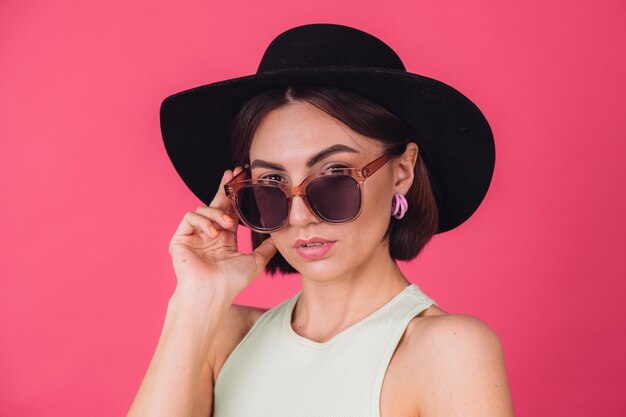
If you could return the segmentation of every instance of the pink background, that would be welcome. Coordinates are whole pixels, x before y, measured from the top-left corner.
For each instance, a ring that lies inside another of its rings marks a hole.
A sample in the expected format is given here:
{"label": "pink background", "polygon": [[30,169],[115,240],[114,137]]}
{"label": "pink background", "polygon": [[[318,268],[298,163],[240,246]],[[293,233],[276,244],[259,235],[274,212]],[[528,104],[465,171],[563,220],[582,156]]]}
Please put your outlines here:
{"label": "pink background", "polygon": [[[160,137],[158,111],[162,98],[177,91],[220,80],[254,73],[266,45],[280,32],[298,24],[328,22],[352,25],[380,37],[398,52],[408,70],[445,81],[472,98],[490,120],[496,139],[496,167],[491,189],[477,213],[459,228],[435,238],[418,260],[401,265],[407,276],[449,312],[475,315],[489,325],[502,340],[516,416],[552,416],[625,415],[624,380],[626,376],[625,251],[625,117],[624,2],[577,1],[386,1],[377,5],[354,1],[192,2],[116,1],[3,1],[0,7],[0,255],[2,282],[0,294],[0,415],[124,416],[138,388],[158,340],[168,299],[176,284],[168,250],[169,239],[186,211],[193,211],[201,202],[187,189],[170,164]],[[234,301],[241,304],[271,307],[300,289],[297,276],[273,279],[260,277]],[[245,251],[250,249],[248,229],[240,229]]]}

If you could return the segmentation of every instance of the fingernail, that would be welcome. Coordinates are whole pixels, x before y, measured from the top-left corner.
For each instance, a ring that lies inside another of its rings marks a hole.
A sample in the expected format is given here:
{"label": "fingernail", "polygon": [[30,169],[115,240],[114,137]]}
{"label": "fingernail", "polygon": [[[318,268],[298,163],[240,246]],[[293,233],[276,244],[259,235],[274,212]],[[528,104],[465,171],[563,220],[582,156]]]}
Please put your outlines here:
{"label": "fingernail", "polygon": [[211,224],[209,227],[210,233],[211,231],[212,236],[216,236],[218,232]]}
{"label": "fingernail", "polygon": [[224,219],[225,220],[229,222],[232,222],[233,220],[232,218],[225,214],[222,215],[222,216]]}

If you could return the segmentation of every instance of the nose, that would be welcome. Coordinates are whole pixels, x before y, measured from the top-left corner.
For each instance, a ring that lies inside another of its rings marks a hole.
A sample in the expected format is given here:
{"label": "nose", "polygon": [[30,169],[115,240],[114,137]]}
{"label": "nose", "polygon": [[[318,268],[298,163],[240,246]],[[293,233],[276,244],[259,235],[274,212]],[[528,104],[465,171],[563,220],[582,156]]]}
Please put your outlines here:
{"label": "nose", "polygon": [[307,225],[310,223],[319,223],[320,221],[309,209],[306,204],[303,196],[298,195],[292,197],[291,207],[289,217],[289,224],[292,226],[297,226],[302,227]]}

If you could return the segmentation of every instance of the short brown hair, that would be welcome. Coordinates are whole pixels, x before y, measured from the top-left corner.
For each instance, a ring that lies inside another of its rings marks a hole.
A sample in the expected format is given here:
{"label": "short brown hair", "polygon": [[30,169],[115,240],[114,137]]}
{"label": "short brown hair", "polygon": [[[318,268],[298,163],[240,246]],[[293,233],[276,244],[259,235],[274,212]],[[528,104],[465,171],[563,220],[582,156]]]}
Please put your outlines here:
{"label": "short brown hair", "polygon": [[[383,144],[386,151],[396,157],[402,155],[411,139],[405,124],[391,112],[359,95],[334,87],[304,85],[292,85],[262,92],[249,100],[242,107],[230,126],[232,134],[232,149],[235,163],[242,166],[249,163],[249,151],[254,133],[263,117],[271,111],[294,102],[306,101],[316,106],[331,116],[341,121],[360,134],[377,140]],[[407,261],[416,257],[437,231],[438,227],[438,212],[427,168],[418,151],[418,157],[415,165],[414,180],[406,196],[408,203],[408,211],[402,219],[391,217],[390,224],[383,238],[389,237],[390,258]],[[278,251],[265,267],[265,271],[273,275],[279,270],[285,274],[299,272],[289,264]],[[253,248],[258,247],[269,235],[251,231]]]}

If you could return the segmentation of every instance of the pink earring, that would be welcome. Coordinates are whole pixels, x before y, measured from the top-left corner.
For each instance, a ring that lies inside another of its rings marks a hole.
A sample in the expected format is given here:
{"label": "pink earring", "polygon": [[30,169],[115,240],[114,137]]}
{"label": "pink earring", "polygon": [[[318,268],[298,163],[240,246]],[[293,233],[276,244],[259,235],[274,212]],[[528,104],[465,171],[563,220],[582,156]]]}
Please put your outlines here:
{"label": "pink earring", "polygon": [[391,214],[397,219],[403,218],[408,209],[408,204],[406,199],[404,195],[398,192],[396,192],[393,199],[392,204]]}

